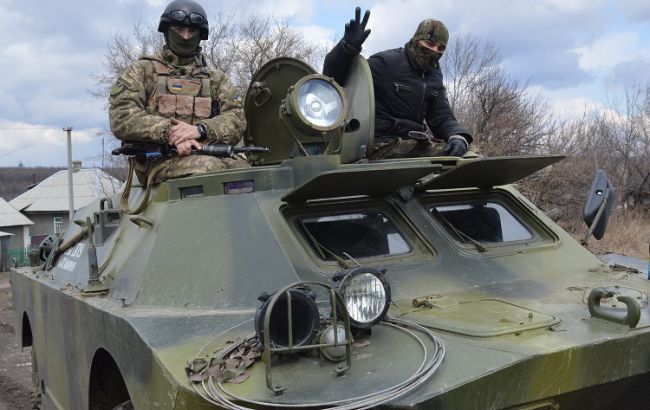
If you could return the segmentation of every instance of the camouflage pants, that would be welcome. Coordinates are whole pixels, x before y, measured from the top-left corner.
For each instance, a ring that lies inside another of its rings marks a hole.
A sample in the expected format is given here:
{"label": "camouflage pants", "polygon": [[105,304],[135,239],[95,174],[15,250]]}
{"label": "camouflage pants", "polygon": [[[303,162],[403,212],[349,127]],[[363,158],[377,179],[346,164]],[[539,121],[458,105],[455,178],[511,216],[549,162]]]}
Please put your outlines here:
{"label": "camouflage pants", "polygon": [[[221,158],[204,155],[190,155],[183,157],[173,157],[165,161],[165,166],[155,178],[154,183],[160,182],[172,178],[176,178],[196,174],[201,174],[228,169],[239,168],[247,168],[251,166],[243,157],[231,158]],[[149,163],[145,166],[139,165],[136,166],[136,174],[140,182],[144,185],[148,174],[158,163]]]}
{"label": "camouflage pants", "polygon": [[411,139],[405,139],[394,137],[383,137],[376,140],[372,148],[368,157],[371,160],[399,158],[432,157],[437,156],[441,156],[445,143],[441,142],[420,141]]}

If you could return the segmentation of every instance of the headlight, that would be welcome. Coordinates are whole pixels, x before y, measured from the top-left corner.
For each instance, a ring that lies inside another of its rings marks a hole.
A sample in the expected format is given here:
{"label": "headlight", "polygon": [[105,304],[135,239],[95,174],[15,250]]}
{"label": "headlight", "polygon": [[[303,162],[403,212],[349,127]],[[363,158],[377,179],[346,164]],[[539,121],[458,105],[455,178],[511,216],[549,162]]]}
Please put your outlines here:
{"label": "headlight", "polygon": [[346,344],[348,343],[346,335],[345,327],[339,324],[329,326],[321,332],[320,339],[320,344],[329,346],[321,348],[324,357],[333,362],[340,362],[346,358]]}
{"label": "headlight", "polygon": [[384,279],[382,273],[374,269],[366,267],[355,268],[348,272],[342,280],[339,287],[339,291],[343,298],[346,304],[350,318],[351,325],[357,328],[369,328],[381,320],[388,309],[390,302],[391,294],[389,285]]}
{"label": "headlight", "polygon": [[[296,287],[282,293],[270,312],[269,323],[269,340],[272,347],[280,348],[297,347],[310,344],[319,327],[319,312],[315,302],[316,294],[310,289],[306,287]],[[264,341],[264,321],[273,295],[263,294],[259,299],[263,302],[256,312],[255,321],[256,333],[260,341]],[[287,303],[290,297],[291,303]]]}
{"label": "headlight", "polygon": [[304,131],[311,132],[327,132],[335,129],[343,124],[347,111],[347,101],[341,88],[332,80],[327,77],[315,74],[303,77],[291,88],[285,100],[285,106],[293,124]]}

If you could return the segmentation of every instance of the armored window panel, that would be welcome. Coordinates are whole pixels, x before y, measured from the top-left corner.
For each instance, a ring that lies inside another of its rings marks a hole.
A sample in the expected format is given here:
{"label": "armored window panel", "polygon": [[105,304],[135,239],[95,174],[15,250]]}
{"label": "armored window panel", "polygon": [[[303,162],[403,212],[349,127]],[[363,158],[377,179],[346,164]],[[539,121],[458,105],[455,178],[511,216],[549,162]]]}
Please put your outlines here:
{"label": "armored window panel", "polygon": [[[430,193],[420,198],[421,204],[436,223],[437,229],[446,232],[444,236],[456,243],[462,252],[469,252],[492,256],[558,246],[560,239],[546,220],[541,218],[542,212],[522,200],[519,193],[500,188],[489,190],[466,189],[461,192],[446,192]],[[491,252],[484,253],[487,248]]]}
{"label": "armored window panel", "polygon": [[447,229],[460,231],[459,240],[464,243],[468,243],[472,239],[482,243],[494,244],[528,240],[533,238],[532,232],[505,207],[497,202],[475,202],[463,204],[434,205],[429,208],[434,215],[444,219],[449,224]]}
{"label": "armored window panel", "polygon": [[326,261],[335,261],[335,256],[345,258],[347,254],[353,258],[365,258],[381,256],[391,256],[407,254],[411,251],[411,247],[392,221],[385,214],[375,211],[358,211],[333,215],[298,217],[298,223],[304,235],[308,238],[308,242],[316,254]]}

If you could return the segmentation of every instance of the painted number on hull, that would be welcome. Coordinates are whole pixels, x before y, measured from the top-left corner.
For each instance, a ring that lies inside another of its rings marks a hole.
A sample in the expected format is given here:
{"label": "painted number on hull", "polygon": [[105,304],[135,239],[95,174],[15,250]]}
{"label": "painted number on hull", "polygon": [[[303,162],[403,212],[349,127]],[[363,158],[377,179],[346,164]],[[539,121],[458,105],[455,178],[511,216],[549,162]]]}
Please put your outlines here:
{"label": "painted number on hull", "polygon": [[60,268],[69,272],[73,272],[75,268],[78,261],[70,259],[78,259],[82,254],[86,244],[84,243],[78,243],[77,245],[65,252],[64,257],[59,265]]}

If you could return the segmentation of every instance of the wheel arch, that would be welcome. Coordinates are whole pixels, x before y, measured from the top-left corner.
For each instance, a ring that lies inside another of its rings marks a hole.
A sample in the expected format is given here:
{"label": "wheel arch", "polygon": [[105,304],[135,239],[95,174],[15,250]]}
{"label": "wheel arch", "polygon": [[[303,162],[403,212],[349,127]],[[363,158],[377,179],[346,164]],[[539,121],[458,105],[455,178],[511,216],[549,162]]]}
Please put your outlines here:
{"label": "wheel arch", "polygon": [[100,348],[95,351],[92,362],[89,376],[88,399],[89,409],[98,410],[112,410],[120,404],[130,400],[130,395],[123,376],[116,362],[108,351],[103,348]]}
{"label": "wheel arch", "polygon": [[26,312],[23,312],[21,323],[21,328],[19,344],[22,348],[23,347],[33,346],[33,340],[31,324],[28,316]]}

